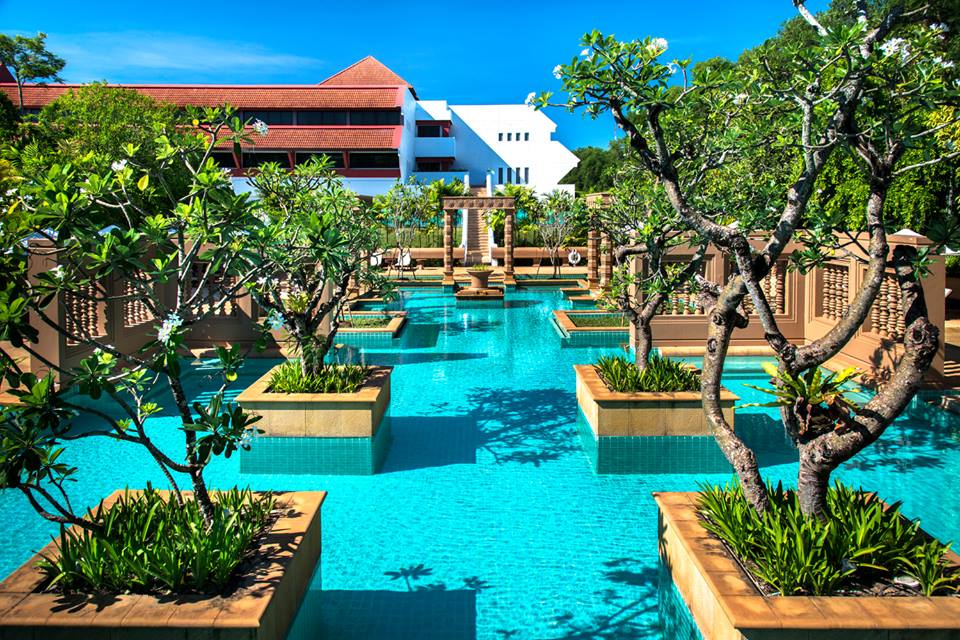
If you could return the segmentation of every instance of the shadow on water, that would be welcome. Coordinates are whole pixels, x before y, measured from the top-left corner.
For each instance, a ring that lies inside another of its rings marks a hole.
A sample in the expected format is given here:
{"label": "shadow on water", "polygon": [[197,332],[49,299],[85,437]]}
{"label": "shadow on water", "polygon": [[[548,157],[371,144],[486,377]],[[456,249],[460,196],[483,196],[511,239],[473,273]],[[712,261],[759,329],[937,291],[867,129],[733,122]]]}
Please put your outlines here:
{"label": "shadow on water", "polygon": [[493,456],[497,464],[517,463],[537,466],[581,451],[575,425],[576,397],[572,391],[560,389],[532,389],[528,390],[476,388],[467,392],[466,399],[471,406],[469,416],[476,422],[478,429],[478,449],[483,449]]}
{"label": "shadow on water", "polygon": [[424,468],[461,464],[475,464],[478,441],[476,421],[469,417],[446,417],[417,416],[413,417],[388,417],[394,441],[380,473],[389,473]]}
{"label": "shadow on water", "polygon": [[611,585],[594,593],[596,600],[603,605],[603,609],[586,615],[579,609],[563,611],[554,617],[552,625],[558,629],[559,635],[553,636],[553,640],[637,640],[659,635],[660,626],[656,602],[660,576],[658,568],[645,565],[643,561],[631,558],[617,558],[604,562],[603,578]]}
{"label": "shadow on water", "polygon": [[380,640],[473,640],[477,638],[476,594],[491,589],[492,585],[477,576],[462,577],[448,584],[422,563],[384,572],[390,582],[402,584],[405,590],[320,590],[319,584],[308,591],[293,626],[287,636],[287,640],[327,639]]}
{"label": "shadow on water", "polygon": [[944,452],[960,450],[960,434],[956,428],[936,424],[932,421],[920,421],[913,419],[912,423],[902,423],[893,425],[872,445],[842,466],[846,470],[872,471],[880,468],[903,473],[921,469],[942,468],[950,458]]}
{"label": "shadow on water", "polygon": [[543,301],[537,300],[527,300],[519,299],[515,300],[505,299],[503,306],[506,309],[515,308],[529,308],[541,306],[543,305]]}

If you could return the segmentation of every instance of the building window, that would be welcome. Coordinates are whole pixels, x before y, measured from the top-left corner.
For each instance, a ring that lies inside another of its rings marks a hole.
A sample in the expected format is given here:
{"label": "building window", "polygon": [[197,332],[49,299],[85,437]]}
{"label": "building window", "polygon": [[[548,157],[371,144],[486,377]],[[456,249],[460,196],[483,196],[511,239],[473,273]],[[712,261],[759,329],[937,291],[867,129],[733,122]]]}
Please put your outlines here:
{"label": "building window", "polygon": [[527,168],[524,168],[524,182],[525,184],[529,184],[529,171],[530,171],[529,167],[525,167]]}
{"label": "building window", "polygon": [[444,137],[443,127],[440,125],[417,125],[417,137],[428,138],[435,138]]}
{"label": "building window", "polygon": [[521,168],[517,167],[519,168],[516,168],[516,181],[519,185],[521,182]]}
{"label": "building window", "polygon": [[512,133],[507,133],[507,141],[512,141]]}
{"label": "building window", "polygon": [[507,169],[507,184],[511,184],[513,181],[513,169],[509,167]]}
{"label": "building window", "polygon": [[296,114],[296,120],[298,125],[305,125],[309,126],[314,125],[347,125],[348,121],[348,111],[298,111]]}
{"label": "building window", "polygon": [[243,152],[241,160],[244,168],[255,168],[271,162],[277,163],[283,167],[289,168],[289,156],[287,152],[273,151],[267,152]]}
{"label": "building window", "polygon": [[438,160],[417,160],[417,171],[424,172],[440,172],[445,171],[445,162]]}
{"label": "building window", "polygon": [[517,132],[515,137],[516,141],[520,141],[521,139],[521,133],[519,132]]}
{"label": "building window", "polygon": [[498,184],[503,184],[504,182],[504,172],[503,167],[499,167],[498,170]]}
{"label": "building window", "polygon": [[215,151],[211,155],[214,161],[222,168],[236,168],[236,162],[234,154],[231,152],[219,152]]}
{"label": "building window", "polygon": [[349,162],[350,168],[363,169],[394,169],[399,168],[399,156],[397,152],[358,152],[350,154]]}
{"label": "building window", "polygon": [[345,165],[343,152],[337,151],[312,151],[302,152],[298,151],[295,155],[295,164],[300,165],[306,163],[315,157],[321,158],[326,157],[329,161],[329,166],[338,169],[344,168]]}
{"label": "building window", "polygon": [[282,111],[262,110],[248,111],[244,110],[242,116],[244,121],[259,120],[268,125],[294,125],[294,111]]}
{"label": "building window", "polygon": [[501,133],[498,133],[498,141],[502,142],[504,139],[504,135],[501,131]]}
{"label": "building window", "polygon": [[524,141],[529,141],[530,137],[530,136],[529,132],[525,132],[524,135]]}
{"label": "building window", "polygon": [[402,125],[402,116],[399,110],[371,110],[367,111],[350,111],[350,125],[368,126],[375,125]]}

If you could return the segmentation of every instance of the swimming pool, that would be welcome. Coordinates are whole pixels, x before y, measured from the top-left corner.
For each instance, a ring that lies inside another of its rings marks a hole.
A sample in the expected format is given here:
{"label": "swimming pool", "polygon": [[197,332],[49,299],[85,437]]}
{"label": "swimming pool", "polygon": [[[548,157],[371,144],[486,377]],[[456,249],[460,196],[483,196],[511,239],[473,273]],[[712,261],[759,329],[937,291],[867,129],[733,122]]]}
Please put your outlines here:
{"label": "swimming pool", "polygon": [[[694,490],[701,481],[726,482],[731,474],[695,475],[673,474],[596,475],[580,438],[572,365],[590,362],[616,348],[566,345],[552,327],[552,310],[572,308],[560,291],[522,290],[510,293],[503,308],[456,307],[452,297],[436,288],[402,292],[409,323],[398,341],[356,351],[366,362],[394,365],[390,425],[393,441],[380,473],[370,476],[268,475],[241,473],[239,459],[218,460],[207,475],[211,485],[248,485],[256,489],[321,489],[330,492],[323,509],[323,559],[289,637],[293,640],[312,638],[538,638],[661,638],[660,607],[676,608],[668,590],[658,594],[657,527],[652,491]],[[905,513],[923,518],[926,529],[943,538],[960,538],[960,479],[945,470],[960,468],[960,420],[942,411],[919,409],[841,471],[843,479],[878,491],[887,499],[903,499]],[[153,462],[138,447],[96,439],[69,444],[68,457],[81,470],[71,492],[78,504],[91,504],[120,486],[165,485]],[[56,528],[42,522],[19,495],[0,494],[5,523],[0,542],[0,574],[7,575],[47,541]],[[793,483],[797,464],[769,409],[747,409],[738,413],[737,427],[757,448],[766,478]],[[732,359],[725,384],[748,402],[762,395],[742,385],[763,380],[754,360]],[[162,445],[178,452],[181,440],[175,417],[161,417],[150,424]],[[237,385],[237,392],[272,365],[273,361],[249,361]],[[199,365],[192,391],[201,397],[212,385]],[[693,633],[682,619],[671,619],[668,637]]]}

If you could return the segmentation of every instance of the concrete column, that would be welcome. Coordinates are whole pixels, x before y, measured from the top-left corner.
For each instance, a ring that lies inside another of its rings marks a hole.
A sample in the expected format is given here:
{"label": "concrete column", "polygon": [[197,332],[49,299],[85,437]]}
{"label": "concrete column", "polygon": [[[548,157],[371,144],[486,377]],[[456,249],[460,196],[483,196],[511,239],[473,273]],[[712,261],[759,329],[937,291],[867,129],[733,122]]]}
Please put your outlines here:
{"label": "concrete column", "polygon": [[515,285],[516,283],[514,276],[514,232],[515,210],[511,209],[505,210],[504,231],[504,281],[505,285]]}
{"label": "concrete column", "polygon": [[444,273],[443,284],[454,285],[453,250],[453,233],[454,229],[453,210],[449,209],[444,209]]}
{"label": "concrete column", "polygon": [[587,280],[589,289],[596,289],[599,285],[599,267],[598,263],[599,245],[599,232],[593,228],[588,231],[587,246]]}
{"label": "concrete column", "polygon": [[613,268],[612,247],[611,240],[608,234],[601,234],[601,245],[600,264],[601,266],[600,281],[600,287],[607,287],[612,278]]}

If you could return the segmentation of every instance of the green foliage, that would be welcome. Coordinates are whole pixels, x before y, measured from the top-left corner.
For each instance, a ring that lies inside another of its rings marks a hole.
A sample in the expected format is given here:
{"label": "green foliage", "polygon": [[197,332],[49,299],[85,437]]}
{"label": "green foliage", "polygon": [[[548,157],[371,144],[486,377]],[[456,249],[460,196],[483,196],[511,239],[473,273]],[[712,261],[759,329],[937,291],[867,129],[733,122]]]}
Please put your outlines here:
{"label": "green foliage", "polygon": [[206,525],[196,502],[189,498],[182,506],[171,496],[165,496],[152,489],[136,494],[127,492],[108,508],[99,507],[92,513],[92,521],[101,527],[99,532],[62,530],[57,544],[58,552],[44,557],[38,565],[46,580],[45,589],[67,592],[102,593],[221,593],[236,579],[236,568],[250,556],[258,539],[272,523],[275,500],[271,494],[256,496],[249,491],[235,489],[215,494],[212,524]]}
{"label": "green foliage", "polygon": [[261,307],[267,311],[262,334],[267,337],[271,329],[285,327],[306,371],[317,372],[322,369],[338,325],[331,322],[331,331],[323,335],[320,330],[325,320],[337,318],[344,307],[352,282],[354,286],[384,291],[387,285],[381,268],[371,265],[370,257],[380,253],[380,215],[345,186],[324,157],[299,165],[291,172],[275,163],[265,164],[251,181],[259,195],[255,207],[264,224],[251,235],[251,263],[265,274],[249,287]]}
{"label": "green foliage", "polygon": [[739,486],[707,486],[700,489],[698,508],[703,526],[727,544],[754,576],[782,595],[834,595],[846,590],[868,587],[878,582],[889,583],[897,576],[916,577],[925,596],[955,593],[960,585],[960,573],[947,563],[945,556],[949,546],[923,537],[918,521],[910,522],[900,514],[900,503],[895,503],[888,508],[873,494],[838,485],[828,491],[826,516],[822,519],[804,517],[796,492],[769,487],[771,508],[761,515],[746,501]]}
{"label": "green foliage", "polygon": [[641,370],[636,364],[621,356],[603,356],[598,359],[595,369],[610,391],[627,393],[644,392],[670,392],[699,391],[701,386],[700,373],[681,362],[657,356],[651,356],[645,368]]}
{"label": "green foliage", "polygon": [[598,314],[594,315],[576,314],[572,314],[567,316],[576,327],[625,327],[629,326],[625,315],[621,314]]}
{"label": "green foliage", "polygon": [[[6,66],[12,73],[19,87],[24,83],[47,80],[60,81],[59,73],[66,64],[64,60],[46,49],[46,34],[41,32],[33,37],[19,35],[12,37],[5,34],[0,34],[0,63]],[[18,105],[22,112],[23,107],[22,103]]]}
{"label": "green foliage", "polygon": [[274,393],[354,393],[364,384],[371,372],[371,368],[360,365],[336,365],[328,366],[318,372],[305,374],[297,361],[287,361],[275,368],[271,375],[268,391]]}
{"label": "green foliage", "polygon": [[610,141],[606,149],[590,146],[577,148],[573,152],[579,160],[578,165],[559,181],[564,184],[574,184],[578,193],[586,194],[607,191],[613,187],[614,181],[613,177],[616,171],[624,161],[629,152],[623,138]]}
{"label": "green foliage", "polygon": [[353,328],[377,328],[386,327],[392,321],[392,317],[387,315],[377,315],[373,316],[349,314],[345,321]]}
{"label": "green foliage", "polygon": [[766,362],[761,365],[766,373],[770,376],[772,389],[748,384],[747,386],[776,397],[774,401],[763,403],[749,403],[740,406],[789,407],[795,410],[799,423],[799,432],[801,436],[811,435],[834,429],[842,429],[846,424],[852,412],[857,412],[858,406],[849,396],[860,391],[856,388],[843,388],[846,384],[861,373],[859,369],[852,367],[835,372],[824,373],[823,369],[815,367],[803,373],[794,375],[781,370],[773,363]]}

